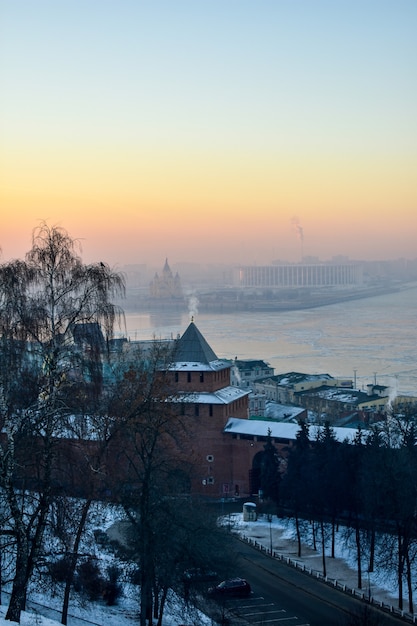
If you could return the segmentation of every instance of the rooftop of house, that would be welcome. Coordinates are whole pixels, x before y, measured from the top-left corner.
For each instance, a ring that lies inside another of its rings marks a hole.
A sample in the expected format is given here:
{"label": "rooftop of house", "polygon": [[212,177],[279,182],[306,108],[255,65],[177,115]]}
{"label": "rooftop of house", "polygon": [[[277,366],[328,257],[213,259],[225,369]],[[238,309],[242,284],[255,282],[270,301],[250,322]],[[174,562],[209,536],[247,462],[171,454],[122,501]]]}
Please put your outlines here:
{"label": "rooftop of house", "polygon": [[240,369],[252,370],[255,369],[269,369],[273,371],[273,368],[266,362],[262,360],[240,360],[236,358],[230,363]]}
{"label": "rooftop of house", "polygon": [[367,385],[368,388],[372,388],[373,391],[379,391],[383,392],[387,390],[388,390],[388,386],[382,385],[376,385],[371,383]]}
{"label": "rooftop of house", "polygon": [[289,372],[282,374],[278,374],[260,379],[256,382],[265,382],[269,380],[279,385],[283,386],[287,386],[303,382],[322,380],[332,380],[334,377],[327,373],[317,374],[308,374],[297,372]]}
{"label": "rooftop of house", "polygon": [[298,422],[300,415],[304,413],[306,409],[302,407],[281,404],[271,401],[267,401],[265,407],[265,415],[267,419],[272,419],[281,421],[285,421],[289,422],[294,421]]}
{"label": "rooftop of house", "polygon": [[[323,385],[318,388],[296,392],[294,395],[300,397],[301,395],[312,397],[314,396],[323,400],[339,402],[346,404],[357,405],[383,399],[385,397],[378,394],[371,394],[355,389],[350,389]],[[386,397],[388,399],[388,393]]]}

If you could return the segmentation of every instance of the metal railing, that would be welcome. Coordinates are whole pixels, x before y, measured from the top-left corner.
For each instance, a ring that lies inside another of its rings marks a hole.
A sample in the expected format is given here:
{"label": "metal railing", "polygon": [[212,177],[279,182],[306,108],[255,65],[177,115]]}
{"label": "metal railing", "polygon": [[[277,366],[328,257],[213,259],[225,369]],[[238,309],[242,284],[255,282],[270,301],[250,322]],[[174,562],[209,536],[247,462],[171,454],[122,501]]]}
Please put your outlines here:
{"label": "metal railing", "polygon": [[385,612],[392,614],[403,619],[408,623],[417,624],[417,614],[412,614],[376,599],[370,594],[357,589],[351,588],[344,584],[342,584],[336,579],[325,576],[317,570],[308,567],[304,564],[274,550],[271,550],[255,540],[239,533],[239,538],[243,541],[251,545],[265,554],[307,574],[343,592],[354,596],[360,600],[372,605],[380,609]]}

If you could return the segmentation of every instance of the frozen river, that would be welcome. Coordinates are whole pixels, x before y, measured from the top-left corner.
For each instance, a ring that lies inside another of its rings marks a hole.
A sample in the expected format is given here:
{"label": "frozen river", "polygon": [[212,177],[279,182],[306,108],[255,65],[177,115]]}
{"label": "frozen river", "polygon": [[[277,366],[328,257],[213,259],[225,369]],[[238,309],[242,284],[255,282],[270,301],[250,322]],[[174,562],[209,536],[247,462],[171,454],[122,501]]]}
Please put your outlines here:
{"label": "frozen river", "polygon": [[260,359],[268,361],[275,369],[275,374],[296,371],[310,373],[328,373],[334,376],[352,378],[356,377],[358,388],[373,382],[389,385],[401,393],[417,396],[417,285],[399,292],[299,311],[227,314],[221,313],[199,314],[196,298],[190,302],[190,313],[128,314],[126,320],[128,336],[132,339],[145,339],[174,337],[183,333],[190,321],[192,315],[197,326],[219,358]]}

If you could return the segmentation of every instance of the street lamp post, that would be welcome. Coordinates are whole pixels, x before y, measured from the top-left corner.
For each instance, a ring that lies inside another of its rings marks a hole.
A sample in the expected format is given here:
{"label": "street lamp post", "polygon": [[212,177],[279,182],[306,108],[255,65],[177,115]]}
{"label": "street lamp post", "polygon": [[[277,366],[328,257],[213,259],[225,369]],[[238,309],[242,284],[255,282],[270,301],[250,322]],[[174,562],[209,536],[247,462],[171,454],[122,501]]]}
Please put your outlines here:
{"label": "street lamp post", "polygon": [[267,519],[269,523],[270,544],[270,553],[272,556],[272,525],[271,527],[272,519],[272,514],[267,514]]}

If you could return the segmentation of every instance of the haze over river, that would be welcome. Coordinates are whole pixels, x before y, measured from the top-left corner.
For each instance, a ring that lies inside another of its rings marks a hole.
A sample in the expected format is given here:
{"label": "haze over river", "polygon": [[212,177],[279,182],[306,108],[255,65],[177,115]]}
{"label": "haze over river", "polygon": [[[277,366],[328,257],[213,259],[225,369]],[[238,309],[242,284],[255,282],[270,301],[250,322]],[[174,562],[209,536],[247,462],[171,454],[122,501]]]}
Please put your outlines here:
{"label": "haze over river", "polygon": [[328,373],[336,377],[344,377],[355,380],[359,389],[370,383],[389,385],[394,393],[417,396],[417,285],[413,285],[399,292],[310,309],[273,312],[211,313],[199,314],[197,300],[190,297],[190,312],[184,313],[165,311],[149,314],[130,314],[126,316],[127,333],[131,340],[175,337],[185,331],[193,314],[195,323],[219,358],[261,359],[270,363],[278,374],[294,371],[306,373]]}

